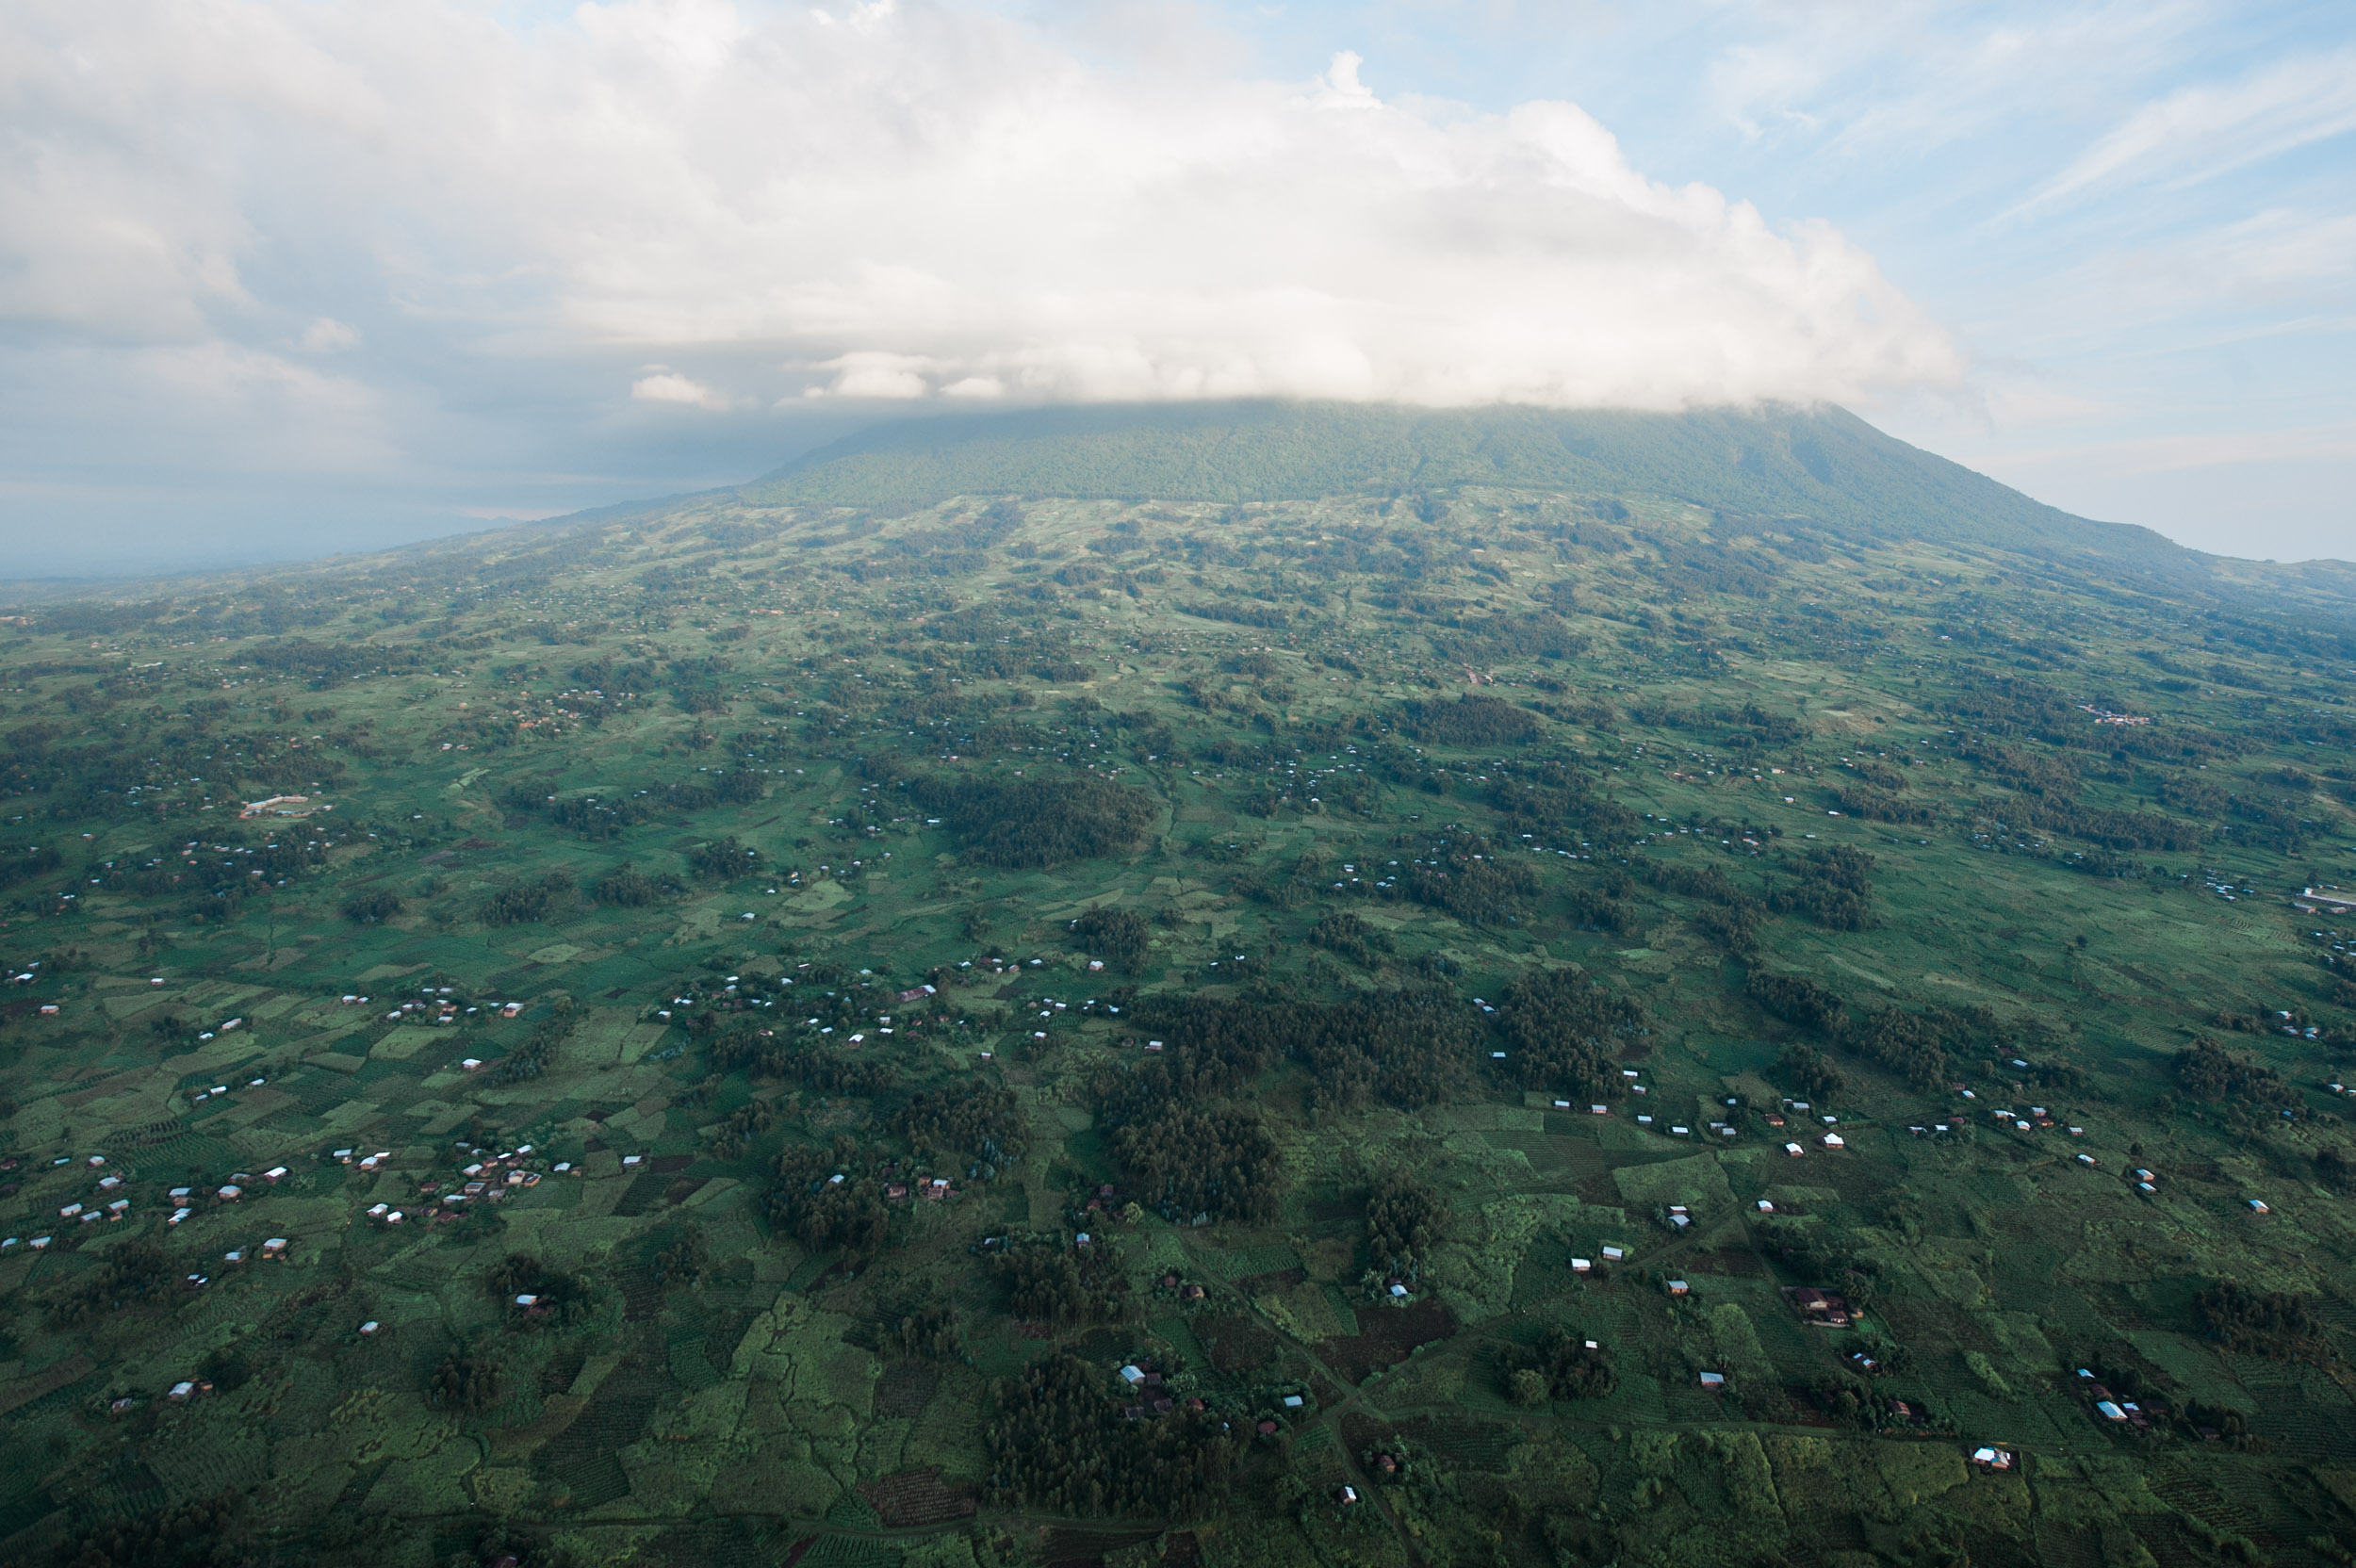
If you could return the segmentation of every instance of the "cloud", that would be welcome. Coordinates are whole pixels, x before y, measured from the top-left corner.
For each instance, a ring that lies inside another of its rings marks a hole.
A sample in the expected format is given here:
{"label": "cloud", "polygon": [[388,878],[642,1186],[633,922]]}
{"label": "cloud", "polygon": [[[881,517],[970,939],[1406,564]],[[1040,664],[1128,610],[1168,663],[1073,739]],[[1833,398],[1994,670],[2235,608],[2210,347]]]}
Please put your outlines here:
{"label": "cloud", "polygon": [[304,351],[316,354],[332,353],[357,347],[362,339],[358,330],[348,324],[325,316],[313,320],[304,331],[300,345]]}
{"label": "cloud", "polygon": [[21,333],[76,340],[286,342],[459,384],[489,361],[576,383],[585,365],[614,365],[615,402],[721,409],[866,400],[1176,399],[1259,395],[1663,407],[1771,399],[1853,400],[1881,389],[1954,384],[1965,370],[1958,347],[1851,239],[1821,222],[1776,226],[1712,188],[1647,180],[1599,123],[1571,103],[1533,101],[1496,114],[1383,94],[1349,52],[1305,84],[1237,76],[1216,49],[1182,51],[1172,62],[1090,61],[1035,26],[973,8],[890,0],[816,8],[711,0],[615,0],[507,26],[503,10],[458,0],[384,8],[269,0],[22,0],[0,23],[0,316]]}
{"label": "cloud", "polygon": [[2021,204],[2018,212],[2054,203],[2100,186],[2147,179],[2176,188],[2213,178],[2356,129],[2356,50],[2339,48],[2279,60],[2226,85],[2201,83],[2179,89],[2138,108]]}
{"label": "cloud", "polygon": [[723,411],[730,406],[731,400],[725,394],[689,377],[660,368],[653,368],[631,382],[630,395],[633,400],[689,405],[712,411]]}

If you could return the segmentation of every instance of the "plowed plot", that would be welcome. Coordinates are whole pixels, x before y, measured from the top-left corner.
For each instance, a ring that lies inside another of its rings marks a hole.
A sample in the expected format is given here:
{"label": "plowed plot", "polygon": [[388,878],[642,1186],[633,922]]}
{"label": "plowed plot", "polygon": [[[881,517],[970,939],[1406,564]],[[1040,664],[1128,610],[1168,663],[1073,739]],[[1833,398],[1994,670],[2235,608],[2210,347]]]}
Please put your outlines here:
{"label": "plowed plot", "polygon": [[1305,1282],[1307,1278],[1305,1271],[1298,1266],[1237,1279],[1235,1282],[1237,1288],[1246,1294],[1254,1297],[1268,1294],[1280,1294]]}
{"label": "plowed plot", "polygon": [[1150,1534],[1056,1526],[1049,1530],[1037,1552],[1048,1568],[1074,1568],[1077,1564],[1101,1563],[1104,1558],[1150,1540]]}
{"label": "plowed plot", "polygon": [[901,1472],[858,1486],[859,1494],[874,1509],[886,1527],[900,1528],[940,1525],[974,1515],[977,1504],[971,1493],[948,1487],[941,1482],[938,1466],[928,1466]]}
{"label": "plowed plot", "polygon": [[1693,1272],[1729,1277],[1747,1278],[1763,1276],[1768,1272],[1764,1261],[1756,1253],[1744,1248],[1728,1247],[1696,1256],[1691,1266]]}
{"label": "plowed plot", "polygon": [[888,1365],[881,1377],[875,1394],[876,1415],[887,1418],[913,1418],[921,1414],[932,1397],[939,1380],[939,1369],[927,1362],[900,1361]]}
{"label": "plowed plot", "polygon": [[1197,1337],[1206,1343],[1214,1369],[1228,1374],[1251,1371],[1267,1364],[1276,1353],[1280,1344],[1274,1332],[1251,1319],[1235,1317],[1217,1318],[1197,1325]]}
{"label": "plowed plot", "polygon": [[1406,1437],[1420,1444],[1444,1462],[1458,1468],[1501,1475],[1509,1466],[1513,1450],[1523,1441],[1523,1434],[1511,1424],[1473,1419],[1437,1419],[1422,1416],[1398,1429]]}
{"label": "plowed plot", "polygon": [[1356,1335],[1319,1340],[1317,1350],[1329,1365],[1353,1382],[1362,1382],[1371,1373],[1404,1363],[1416,1347],[1445,1341],[1456,1331],[1456,1326],[1440,1302],[1427,1298],[1399,1309],[1370,1309],[1357,1314],[1362,1331]]}

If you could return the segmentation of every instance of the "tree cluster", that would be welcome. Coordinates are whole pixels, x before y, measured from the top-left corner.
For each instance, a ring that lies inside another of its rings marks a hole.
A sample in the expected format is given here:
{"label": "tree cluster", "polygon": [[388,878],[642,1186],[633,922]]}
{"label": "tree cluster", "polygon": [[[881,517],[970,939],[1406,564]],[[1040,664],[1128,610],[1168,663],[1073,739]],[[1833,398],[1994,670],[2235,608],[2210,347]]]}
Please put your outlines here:
{"label": "tree cluster", "polygon": [[1411,700],[1402,704],[1398,727],[1403,732],[1427,744],[1486,746],[1513,744],[1535,739],[1542,729],[1538,720],[1527,710],[1495,697],[1468,693],[1452,701]]}
{"label": "tree cluster", "polygon": [[2246,1057],[2233,1056],[2211,1040],[2201,1039],[2177,1051],[2170,1063],[2184,1090],[2193,1098],[2244,1110],[2273,1111],[2297,1108],[2299,1096],[2275,1070]]}
{"label": "tree cluster", "polygon": [[[585,1277],[555,1268],[530,1254],[513,1251],[484,1273],[482,1283],[485,1296],[518,1314],[517,1322],[534,1326],[569,1327],[582,1322],[594,1312],[594,1290]],[[537,1298],[529,1311],[515,1307],[515,1298],[528,1294]]]}
{"label": "tree cluster", "polygon": [[1638,1003],[1599,984],[1583,968],[1574,967],[1520,977],[1508,988],[1498,1004],[1497,1024],[1508,1047],[1503,1075],[1522,1088],[1562,1092],[1575,1087],[1589,1098],[1612,1098],[1625,1093],[1615,1061],[1620,1051],[1648,1034],[1646,1014]]}
{"label": "tree cluster", "polygon": [[1241,1108],[1214,1108],[1166,1099],[1157,1111],[1119,1121],[1106,1138],[1106,1152],[1129,1181],[1137,1201],[1176,1220],[1205,1214],[1214,1219],[1259,1223],[1272,1222],[1280,1209],[1285,1176],[1281,1149],[1256,1115]]}
{"label": "tree cluster", "polygon": [[1324,913],[1308,933],[1309,942],[1364,968],[1376,968],[1396,946],[1389,933],[1347,910],[1331,910]]}
{"label": "tree cluster", "polygon": [[1309,1069],[1313,1109],[1347,1111],[1378,1102],[1411,1111],[1434,1102],[1464,1078],[1476,1033],[1461,1000],[1443,987],[1418,986],[1335,1003],[1227,1001],[1197,997],[1148,997],[1136,1004],[1139,1024],[1166,1039],[1166,1059],[1139,1070],[1122,1100],[1125,1104],[1141,1093],[1196,1099],[1231,1094],[1289,1053]]}
{"label": "tree cluster", "polygon": [[1172,1520],[1198,1517],[1223,1500],[1244,1440],[1210,1411],[1183,1407],[1150,1420],[1126,1421],[1106,1388],[1107,1375],[1075,1357],[1061,1356],[1036,1363],[1020,1377],[994,1384],[984,1438],[990,1460],[989,1500],[994,1505],[1081,1517],[1117,1514]]}
{"label": "tree cluster", "polygon": [[1151,928],[1145,918],[1132,911],[1090,909],[1071,923],[1070,928],[1076,945],[1088,954],[1102,956],[1112,969],[1125,974],[1135,974],[1143,968],[1148,956]]}
{"label": "tree cluster", "polygon": [[1134,1310],[1129,1282],[1122,1272],[1120,1248],[1109,1236],[1092,1234],[1085,1245],[1055,1235],[1011,1237],[990,1256],[991,1280],[1004,1292],[1010,1315],[1021,1321],[1072,1327],[1123,1321]]}
{"label": "tree cluster", "polygon": [[75,1530],[43,1559],[57,1568],[225,1568],[251,1560],[245,1541],[247,1518],[244,1498],[226,1491],[212,1496],[177,1503],[128,1518],[103,1518]]}
{"label": "tree cluster", "polygon": [[989,780],[924,777],[909,784],[910,794],[959,834],[967,852],[979,863],[1006,869],[1041,869],[1070,860],[1123,853],[1133,848],[1158,815],[1153,799],[1141,792],[1094,777]]}
{"label": "tree cluster", "polygon": [[1797,880],[1792,887],[1771,887],[1765,902],[1777,912],[1799,913],[1827,929],[1850,931],[1863,930],[1870,921],[1871,874],[1874,862],[1873,855],[1843,845],[1808,849],[1793,870]]}
{"label": "tree cluster", "polygon": [[2229,1278],[2215,1282],[2194,1294],[2193,1314],[2201,1331],[2229,1348],[2250,1350],[2280,1360],[2318,1356],[2326,1350],[2327,1327],[2310,1297],[2283,1292],[2260,1292]]}
{"label": "tree cluster", "polygon": [[1831,989],[1805,977],[1754,970],[1745,979],[1744,993],[1764,1011],[1774,1017],[1800,1027],[1835,1035],[1845,1025],[1846,1016],[1842,999]]}
{"label": "tree cluster", "polygon": [[[872,1055],[848,1054],[812,1042],[808,1037],[786,1033],[764,1032],[739,1025],[713,1033],[707,1045],[707,1058],[714,1071],[726,1072],[744,1068],[754,1078],[794,1080],[822,1093],[867,1097],[889,1090],[899,1079],[893,1065]],[[694,1023],[700,1025],[715,1015],[698,1014]]]}
{"label": "tree cluster", "polygon": [[1517,1403],[1535,1404],[1546,1400],[1604,1397],[1616,1389],[1616,1376],[1601,1348],[1589,1348],[1583,1337],[1557,1326],[1544,1330],[1534,1347],[1506,1346],[1497,1355],[1496,1364],[1504,1392]]}
{"label": "tree cluster", "polygon": [[1021,1105],[1013,1092],[998,1085],[969,1083],[919,1092],[893,1116],[893,1129],[908,1138],[920,1157],[965,1156],[994,1165],[1018,1157],[1023,1149]]}
{"label": "tree cluster", "polygon": [[889,1214],[868,1168],[875,1160],[863,1155],[855,1140],[845,1134],[826,1150],[792,1145],[778,1155],[777,1181],[768,1195],[765,1207],[772,1223],[813,1253],[841,1248],[846,1272],[855,1272],[881,1250],[888,1237]]}
{"label": "tree cluster", "polygon": [[1413,1285],[1432,1248],[1440,1241],[1445,1229],[1448,1208],[1435,1192],[1408,1173],[1393,1171],[1377,1178],[1368,1191],[1365,1217],[1367,1243],[1374,1268]]}
{"label": "tree cluster", "polygon": [[477,1413],[499,1403],[503,1395],[505,1380],[500,1364],[480,1351],[454,1350],[439,1364],[428,1383],[428,1401],[436,1408]]}

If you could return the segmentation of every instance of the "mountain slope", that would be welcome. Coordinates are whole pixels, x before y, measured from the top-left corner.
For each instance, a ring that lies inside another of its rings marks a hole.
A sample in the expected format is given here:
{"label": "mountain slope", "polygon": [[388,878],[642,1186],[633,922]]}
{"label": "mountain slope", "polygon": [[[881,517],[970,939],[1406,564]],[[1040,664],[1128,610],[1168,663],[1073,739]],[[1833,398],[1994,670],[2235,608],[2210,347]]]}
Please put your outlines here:
{"label": "mountain slope", "polygon": [[1668,498],[1730,514],[1779,518],[1854,534],[2046,552],[2093,553],[2161,567],[2190,567],[2198,556],[2145,528],[2092,522],[2041,504],[1992,480],[1889,436],[1841,409],[1708,410],[1673,414],[1500,407],[1436,411],[1387,405],[1255,401],[1044,410],[913,420],[883,425],[821,449],[744,488],[744,498],[758,504],[926,504],[958,495],[1029,495],[1207,501],[1272,501],[1375,491],[1440,490],[1474,485]]}

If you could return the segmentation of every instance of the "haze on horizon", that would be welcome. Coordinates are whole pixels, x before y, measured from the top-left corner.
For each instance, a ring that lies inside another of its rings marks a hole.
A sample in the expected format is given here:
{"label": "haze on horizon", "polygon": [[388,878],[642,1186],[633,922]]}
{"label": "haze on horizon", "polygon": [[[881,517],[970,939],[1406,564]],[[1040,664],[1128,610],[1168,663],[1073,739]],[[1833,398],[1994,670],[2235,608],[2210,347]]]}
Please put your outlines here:
{"label": "haze on horizon", "polygon": [[2345,369],[2356,310],[2356,18],[2327,5],[1528,6],[1418,0],[1293,6],[621,0],[581,7],[439,0],[389,8],[272,0],[141,0],[106,8],[28,0],[0,16],[0,531],[12,576],[114,576],[363,548],[746,479],[875,418],[984,406],[1250,396],[1667,409],[1764,400],[1829,401],[2062,508],[2242,556],[2356,555],[2356,388]]}

